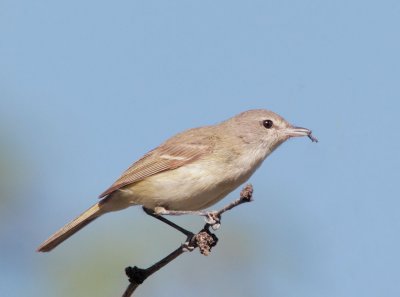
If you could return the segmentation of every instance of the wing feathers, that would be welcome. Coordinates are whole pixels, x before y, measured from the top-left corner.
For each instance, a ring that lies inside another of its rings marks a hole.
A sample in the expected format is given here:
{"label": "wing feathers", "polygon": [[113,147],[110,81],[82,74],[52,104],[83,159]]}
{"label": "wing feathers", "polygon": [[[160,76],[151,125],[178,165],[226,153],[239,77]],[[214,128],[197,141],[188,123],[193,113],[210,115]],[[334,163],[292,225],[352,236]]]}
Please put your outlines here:
{"label": "wing feathers", "polygon": [[[113,185],[99,196],[100,199],[108,195],[126,185],[145,179],[145,178],[162,172],[167,170],[171,170],[192,162],[209,153],[212,149],[214,145],[213,137],[205,137],[194,142],[185,143],[184,141],[168,141],[164,144],[146,154],[127,169]],[[176,135],[181,137],[186,135]]]}

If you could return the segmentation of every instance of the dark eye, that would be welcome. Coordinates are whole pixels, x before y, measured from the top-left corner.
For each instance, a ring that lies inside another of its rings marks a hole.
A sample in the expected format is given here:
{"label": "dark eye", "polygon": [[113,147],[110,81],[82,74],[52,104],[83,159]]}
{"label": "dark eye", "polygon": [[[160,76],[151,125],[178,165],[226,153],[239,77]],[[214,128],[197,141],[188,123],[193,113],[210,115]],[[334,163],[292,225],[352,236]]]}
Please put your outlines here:
{"label": "dark eye", "polygon": [[264,120],[263,122],[263,126],[268,129],[270,129],[273,125],[273,121],[271,120]]}

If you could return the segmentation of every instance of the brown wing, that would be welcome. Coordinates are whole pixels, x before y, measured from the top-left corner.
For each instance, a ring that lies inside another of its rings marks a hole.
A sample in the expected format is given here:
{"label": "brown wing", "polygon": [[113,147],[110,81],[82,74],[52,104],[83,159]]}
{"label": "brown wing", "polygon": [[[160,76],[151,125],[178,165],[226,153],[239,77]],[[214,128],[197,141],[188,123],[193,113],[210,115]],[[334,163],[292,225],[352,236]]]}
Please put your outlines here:
{"label": "brown wing", "polygon": [[[145,179],[145,178],[167,170],[171,170],[192,162],[209,153],[213,147],[213,137],[203,137],[194,141],[189,132],[197,130],[197,129],[188,131],[184,134],[178,135],[157,148],[148,153],[129,167],[114,184],[99,196],[99,198],[103,198],[118,189],[129,184]],[[188,144],[183,141],[187,138],[191,140]]]}

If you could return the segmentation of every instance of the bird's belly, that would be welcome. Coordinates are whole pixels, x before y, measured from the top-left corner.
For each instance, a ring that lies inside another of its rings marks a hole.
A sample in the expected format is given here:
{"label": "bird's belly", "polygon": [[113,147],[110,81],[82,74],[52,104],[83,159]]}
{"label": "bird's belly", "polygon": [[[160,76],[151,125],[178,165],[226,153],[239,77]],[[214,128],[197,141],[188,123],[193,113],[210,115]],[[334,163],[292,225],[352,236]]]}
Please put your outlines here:
{"label": "bird's belly", "polygon": [[225,172],[217,168],[213,170],[203,164],[191,164],[169,171],[163,172],[122,188],[120,198],[131,204],[139,204],[151,209],[160,206],[170,210],[200,210],[208,207],[216,203],[244,182],[250,177],[251,173],[243,175],[241,170]]}

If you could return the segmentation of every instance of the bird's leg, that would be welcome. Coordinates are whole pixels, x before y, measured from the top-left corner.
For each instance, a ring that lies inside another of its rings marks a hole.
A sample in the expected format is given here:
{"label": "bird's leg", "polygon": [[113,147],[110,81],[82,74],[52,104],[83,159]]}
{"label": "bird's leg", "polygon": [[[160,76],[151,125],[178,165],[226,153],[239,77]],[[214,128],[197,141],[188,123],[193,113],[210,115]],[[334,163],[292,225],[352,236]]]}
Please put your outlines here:
{"label": "bird's leg", "polygon": [[196,215],[205,217],[205,222],[215,230],[217,230],[220,226],[221,215],[219,212],[215,211],[192,211],[172,210],[168,210],[162,207],[156,207],[154,212],[158,215],[188,215],[186,214],[192,215]]}
{"label": "bird's leg", "polygon": [[189,242],[190,238],[192,238],[194,234],[191,232],[183,228],[167,219],[161,216],[162,214],[161,212],[161,214],[150,209],[143,207],[143,209],[145,212],[147,214],[161,221],[182,233],[187,236]]}

